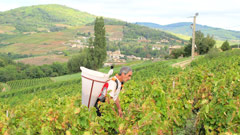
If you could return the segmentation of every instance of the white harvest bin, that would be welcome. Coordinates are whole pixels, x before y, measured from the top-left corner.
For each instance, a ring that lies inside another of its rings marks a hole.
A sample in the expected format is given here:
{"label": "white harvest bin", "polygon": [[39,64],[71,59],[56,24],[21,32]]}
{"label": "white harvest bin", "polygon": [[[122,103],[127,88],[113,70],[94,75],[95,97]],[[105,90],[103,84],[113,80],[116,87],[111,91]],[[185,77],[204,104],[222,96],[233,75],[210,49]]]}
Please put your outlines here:
{"label": "white harvest bin", "polygon": [[88,107],[89,108],[95,105],[95,103],[100,93],[103,86],[109,79],[109,76],[112,74],[109,74],[110,72],[107,74],[96,71],[89,69],[88,69],[84,67],[80,67],[80,68],[82,72],[81,74],[82,78],[82,104]]}

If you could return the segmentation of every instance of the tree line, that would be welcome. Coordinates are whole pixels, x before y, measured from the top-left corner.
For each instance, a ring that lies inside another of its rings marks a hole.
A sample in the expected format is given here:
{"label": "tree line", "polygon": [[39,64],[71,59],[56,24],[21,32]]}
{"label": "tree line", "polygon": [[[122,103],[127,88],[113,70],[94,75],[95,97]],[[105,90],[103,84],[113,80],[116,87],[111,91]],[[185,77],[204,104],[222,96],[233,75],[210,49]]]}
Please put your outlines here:
{"label": "tree line", "polygon": [[69,73],[68,68],[67,70],[67,65],[65,62],[64,64],[56,62],[50,65],[34,66],[32,66],[28,64],[14,62],[12,58],[8,57],[0,56],[0,82],[5,82],[13,80],[28,79],[46,77],[52,77],[64,75]]}
{"label": "tree line", "polygon": [[111,41],[107,42],[107,51],[113,51],[121,50],[121,54],[128,56],[132,55],[143,58],[148,58],[153,57],[155,58],[162,57],[168,54],[168,48],[167,46],[163,47],[159,50],[155,49],[156,50],[151,49],[153,48],[153,45],[150,43],[139,43],[135,41],[131,41],[125,42],[127,41],[115,42],[109,42]]}
{"label": "tree line", "polygon": [[[216,41],[215,42],[214,37],[209,35],[205,36],[204,35],[201,31],[196,31],[195,35],[195,52],[196,52],[200,55],[207,54],[210,50],[214,48]],[[171,57],[173,58],[177,58],[181,56],[182,56],[186,57],[191,56],[192,44],[192,38],[191,38],[186,46],[182,47],[183,48],[176,49],[171,52]],[[219,48],[223,51],[230,50],[231,48],[228,41],[227,40],[222,44],[223,45]],[[217,51],[217,49],[213,49],[215,50]]]}

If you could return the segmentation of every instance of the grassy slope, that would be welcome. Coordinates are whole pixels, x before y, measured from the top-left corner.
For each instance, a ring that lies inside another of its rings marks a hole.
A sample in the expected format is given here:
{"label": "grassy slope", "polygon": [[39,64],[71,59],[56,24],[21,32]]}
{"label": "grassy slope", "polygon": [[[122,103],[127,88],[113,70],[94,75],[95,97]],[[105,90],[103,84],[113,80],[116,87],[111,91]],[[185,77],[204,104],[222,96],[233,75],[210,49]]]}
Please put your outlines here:
{"label": "grassy slope", "polygon": [[186,35],[174,33],[172,32],[167,32],[174,35],[184,40],[190,40],[191,37]]}
{"label": "grassy slope", "polygon": [[[210,35],[214,35],[214,38],[215,36],[217,40],[239,40],[239,34],[240,32],[238,31],[227,30],[219,28],[210,27],[202,25],[198,25],[197,23],[196,30],[201,30],[204,34],[205,35],[209,34]],[[175,23],[177,24],[168,25],[163,28],[165,30],[170,31],[176,33],[187,35],[191,36],[192,34],[192,29],[190,27],[190,23]]]}
{"label": "grassy slope", "polygon": [[0,25],[0,34],[11,34],[13,30],[14,32],[15,28],[16,27],[12,26],[4,25]]}
{"label": "grassy slope", "polygon": [[[0,36],[0,43],[12,43],[9,45],[1,47],[0,52],[9,52],[25,54],[42,55],[46,55],[50,51],[60,51],[70,49],[65,46],[61,44],[70,40],[74,40],[77,32],[84,33],[92,32],[90,33],[93,34],[93,26],[88,24],[92,24],[96,16],[67,7],[66,6],[51,4],[53,5],[39,5],[35,6],[23,7],[3,12],[0,13],[0,28],[2,28]],[[153,29],[147,28],[141,26],[133,25],[125,26],[126,22],[114,19],[106,18],[105,20],[107,25],[106,26],[106,36],[111,40],[121,39],[124,37],[123,30],[124,28],[130,31],[134,31],[134,33],[139,34],[135,38],[143,35],[146,31],[155,34],[157,33],[159,37],[176,40],[180,40],[178,38],[170,34],[163,32],[157,31]],[[61,30],[57,32],[47,32],[52,26],[65,27],[67,28],[65,30]],[[24,31],[33,32],[38,30],[44,30],[43,32],[37,33],[33,33],[23,34]],[[87,24],[89,26],[83,26]]]}
{"label": "grassy slope", "polygon": [[63,23],[61,24],[76,25],[84,25],[90,23],[95,20],[95,16],[88,13],[79,11],[65,6],[53,4],[49,5],[41,5],[26,7],[22,7],[15,9],[3,12],[0,15],[0,24],[4,24],[8,22],[8,24],[12,24],[16,25],[21,24],[34,24],[40,26],[44,26],[49,25]]}

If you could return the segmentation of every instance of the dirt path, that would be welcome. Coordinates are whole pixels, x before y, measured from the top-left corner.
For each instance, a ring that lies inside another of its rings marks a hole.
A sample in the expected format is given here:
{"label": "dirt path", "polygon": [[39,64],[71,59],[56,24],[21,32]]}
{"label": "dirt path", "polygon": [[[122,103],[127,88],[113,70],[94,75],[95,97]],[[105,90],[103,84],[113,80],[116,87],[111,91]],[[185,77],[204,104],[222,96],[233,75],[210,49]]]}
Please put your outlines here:
{"label": "dirt path", "polygon": [[171,65],[174,67],[179,67],[184,68],[189,64],[191,63],[192,59],[188,59],[190,60],[187,60],[173,64]]}

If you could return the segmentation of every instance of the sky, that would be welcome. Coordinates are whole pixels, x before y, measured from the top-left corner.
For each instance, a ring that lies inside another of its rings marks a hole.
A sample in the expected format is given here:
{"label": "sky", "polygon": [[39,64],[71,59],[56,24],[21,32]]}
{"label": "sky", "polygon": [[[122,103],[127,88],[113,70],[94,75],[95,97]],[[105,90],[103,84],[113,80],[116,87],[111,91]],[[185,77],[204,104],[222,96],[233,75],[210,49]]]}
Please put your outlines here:
{"label": "sky", "polygon": [[0,0],[0,11],[5,11],[23,6],[27,6],[43,4],[58,4],[67,6],[82,11],[87,12],[94,15],[112,18],[118,19],[129,22],[149,22],[156,23],[162,25],[181,22],[192,22],[195,13],[199,13],[196,19],[196,23],[198,24],[221,28],[240,31],[240,0]]}

